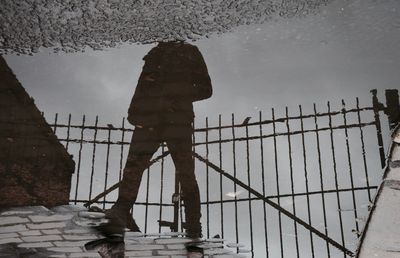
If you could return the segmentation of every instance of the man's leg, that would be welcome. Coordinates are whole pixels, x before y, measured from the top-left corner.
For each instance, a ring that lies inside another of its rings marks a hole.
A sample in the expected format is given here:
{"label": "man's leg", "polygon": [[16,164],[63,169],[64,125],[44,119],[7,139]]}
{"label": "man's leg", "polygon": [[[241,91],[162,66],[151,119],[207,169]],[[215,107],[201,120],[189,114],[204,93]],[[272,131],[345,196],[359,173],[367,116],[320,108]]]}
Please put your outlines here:
{"label": "man's leg", "polygon": [[119,193],[117,201],[107,215],[111,218],[118,217],[120,224],[126,224],[129,215],[129,211],[136,201],[142,177],[144,170],[149,166],[151,158],[158,148],[160,143],[157,139],[156,132],[143,128],[144,129],[138,128],[134,130],[126,163],[123,173],[123,177],[119,189]]}
{"label": "man's leg", "polygon": [[191,127],[181,131],[185,132],[171,139],[167,139],[167,144],[176,168],[176,175],[181,186],[185,210],[186,229],[189,236],[194,238],[201,237],[201,228],[200,219],[201,215],[200,198],[199,190],[194,171],[194,160],[192,154],[192,138]]}

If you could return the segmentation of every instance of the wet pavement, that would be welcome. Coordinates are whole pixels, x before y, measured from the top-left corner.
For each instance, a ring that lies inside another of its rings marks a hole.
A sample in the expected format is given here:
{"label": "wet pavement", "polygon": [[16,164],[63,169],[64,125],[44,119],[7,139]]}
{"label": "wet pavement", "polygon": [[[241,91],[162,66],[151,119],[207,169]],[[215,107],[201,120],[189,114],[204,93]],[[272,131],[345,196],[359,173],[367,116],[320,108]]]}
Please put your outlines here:
{"label": "wet pavement", "polygon": [[110,241],[106,239],[93,228],[98,225],[107,222],[102,213],[89,212],[82,206],[65,205],[56,207],[50,210],[42,206],[19,207],[1,211],[0,216],[0,257],[137,257],[158,257],[166,258],[175,257],[179,258],[186,257],[213,257],[217,258],[248,257],[247,250],[244,246],[236,243],[225,243],[223,239],[218,238],[193,240],[185,237],[185,233],[174,232],[152,233],[143,234],[139,232],[125,232],[123,240]]}

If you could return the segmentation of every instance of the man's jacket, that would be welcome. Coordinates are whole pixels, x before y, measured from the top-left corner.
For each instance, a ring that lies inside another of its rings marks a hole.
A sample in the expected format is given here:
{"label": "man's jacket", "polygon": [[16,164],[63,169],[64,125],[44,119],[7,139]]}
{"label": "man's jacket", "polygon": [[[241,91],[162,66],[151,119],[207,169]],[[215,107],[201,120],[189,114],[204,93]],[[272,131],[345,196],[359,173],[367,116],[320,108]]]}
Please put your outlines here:
{"label": "man's jacket", "polygon": [[150,126],[180,124],[190,124],[193,120],[194,116],[193,107],[193,102],[211,97],[212,93],[212,87],[211,82],[206,65],[201,54],[196,46],[181,42],[170,42],[168,43],[160,43],[147,54],[143,59],[145,63],[128,111],[128,121],[135,126]]}

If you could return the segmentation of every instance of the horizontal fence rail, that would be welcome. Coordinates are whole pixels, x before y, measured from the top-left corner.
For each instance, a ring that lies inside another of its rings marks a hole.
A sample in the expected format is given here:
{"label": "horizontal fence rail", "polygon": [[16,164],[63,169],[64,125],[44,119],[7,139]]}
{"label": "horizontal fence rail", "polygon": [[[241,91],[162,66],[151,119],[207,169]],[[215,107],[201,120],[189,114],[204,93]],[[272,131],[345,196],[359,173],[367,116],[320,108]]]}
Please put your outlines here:
{"label": "horizontal fence rail", "polygon": [[[373,91],[373,105],[360,107],[360,102],[358,98],[350,106],[343,101],[334,107],[329,102],[324,106],[311,105],[306,112],[302,106],[280,110],[272,109],[268,112],[259,112],[256,116],[238,119],[234,114],[226,118],[220,115],[215,119],[196,120],[193,138],[193,155],[196,159],[196,174],[201,194],[203,235],[208,238],[218,234],[229,242],[244,243],[255,257],[351,257],[355,251],[357,238],[364,224],[368,211],[381,177],[381,168],[385,161],[384,140],[390,129],[382,125],[381,116],[386,107],[378,102],[376,95]],[[92,204],[108,208],[115,202],[133,130],[122,118],[121,126],[101,123],[98,116],[93,119],[83,116],[78,121],[70,115],[62,119],[56,114],[50,125],[76,162],[76,171],[73,177],[73,187],[71,193],[71,203]],[[175,179],[175,170],[166,145],[162,144],[154,156],[150,166],[144,174],[138,198],[133,214],[143,232],[182,230],[184,206],[176,203],[177,189]],[[172,222],[165,224],[156,221]]]}

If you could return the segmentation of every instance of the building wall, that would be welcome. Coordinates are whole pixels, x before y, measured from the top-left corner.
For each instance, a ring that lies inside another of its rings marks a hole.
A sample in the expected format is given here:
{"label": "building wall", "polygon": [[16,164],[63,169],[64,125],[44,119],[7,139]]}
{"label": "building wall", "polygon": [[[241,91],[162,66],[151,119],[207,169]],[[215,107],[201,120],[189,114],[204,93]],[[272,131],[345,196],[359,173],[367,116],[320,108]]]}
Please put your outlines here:
{"label": "building wall", "polygon": [[368,217],[359,242],[358,250],[355,257],[360,258],[380,257],[389,258],[395,258],[399,257],[400,250],[399,245],[399,239],[400,223],[399,219],[400,209],[400,123],[394,130],[392,136],[392,141],[383,178],[374,201],[371,205],[371,211]]}
{"label": "building wall", "polygon": [[0,208],[31,205],[43,205],[49,207],[68,203],[71,183],[71,176],[74,171],[74,162],[63,146],[59,141],[35,105],[33,100],[27,93],[6,63],[0,55]]}

